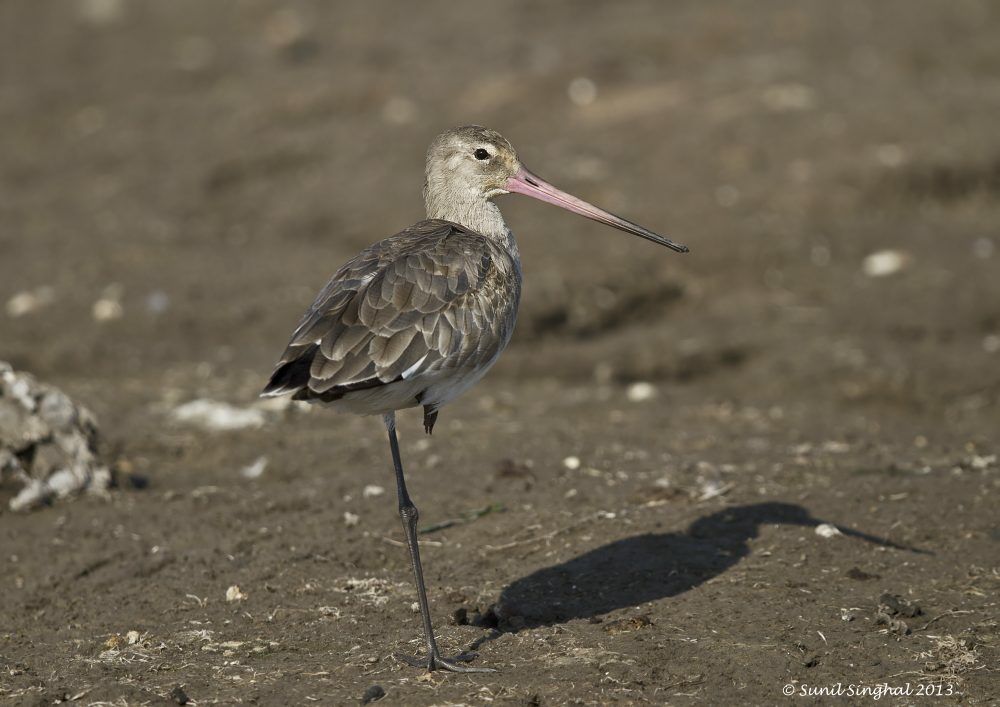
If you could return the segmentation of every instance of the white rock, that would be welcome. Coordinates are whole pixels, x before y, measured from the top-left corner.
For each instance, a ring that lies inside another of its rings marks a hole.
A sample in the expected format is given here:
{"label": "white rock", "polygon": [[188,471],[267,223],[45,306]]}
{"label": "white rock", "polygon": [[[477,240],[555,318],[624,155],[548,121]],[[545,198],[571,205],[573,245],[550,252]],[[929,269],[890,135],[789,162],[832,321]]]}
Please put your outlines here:
{"label": "white rock", "polygon": [[225,597],[227,602],[241,601],[247,598],[247,594],[243,593],[238,585],[232,585],[227,589]]}
{"label": "white rock", "polygon": [[896,250],[881,250],[868,255],[862,263],[862,270],[866,276],[874,278],[892,275],[901,271],[910,264],[912,258],[909,254]]}
{"label": "white rock", "polygon": [[567,88],[567,93],[572,103],[578,106],[586,106],[591,104],[596,100],[597,94],[597,86],[591,79],[584,77],[577,77],[570,81]]}
{"label": "white rock", "polygon": [[565,468],[569,470],[575,470],[579,469],[581,465],[581,461],[578,457],[574,456],[569,456],[563,459],[562,463]]}
{"label": "white rock", "polygon": [[645,382],[635,382],[628,386],[626,393],[627,399],[632,402],[641,402],[649,400],[656,397],[658,391],[651,383]]}
{"label": "white rock", "polygon": [[831,538],[837,536],[842,535],[841,531],[834,525],[827,523],[819,524],[815,529],[815,533],[821,537],[826,538]]}
{"label": "white rock", "polygon": [[9,317],[15,318],[23,316],[39,310],[52,303],[55,299],[55,292],[53,288],[47,286],[43,286],[33,290],[20,292],[10,297],[5,306],[5,310]]}
{"label": "white rock", "polygon": [[123,307],[120,301],[110,298],[101,298],[96,301],[92,308],[92,315],[95,321],[108,321],[120,318],[123,314]]}
{"label": "white rock", "polygon": [[240,472],[241,476],[248,479],[255,479],[260,477],[264,472],[268,464],[268,458],[265,456],[260,456],[251,464],[243,468]]}
{"label": "white rock", "polygon": [[364,487],[362,494],[363,498],[367,499],[382,496],[385,492],[385,488],[377,485],[368,485]]}
{"label": "white rock", "polygon": [[211,430],[220,431],[262,427],[265,421],[264,413],[260,409],[240,408],[221,402],[205,399],[198,399],[184,404],[174,409],[171,414],[174,420],[183,423],[196,425]]}

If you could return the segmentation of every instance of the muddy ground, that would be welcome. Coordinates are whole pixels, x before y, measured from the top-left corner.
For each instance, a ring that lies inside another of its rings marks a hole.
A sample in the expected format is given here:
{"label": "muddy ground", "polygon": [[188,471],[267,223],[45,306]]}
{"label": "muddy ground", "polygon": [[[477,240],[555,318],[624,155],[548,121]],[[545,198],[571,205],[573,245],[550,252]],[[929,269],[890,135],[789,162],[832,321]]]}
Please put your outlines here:
{"label": "muddy ground", "polygon": [[[919,685],[947,694],[932,703],[988,704],[999,699],[1000,481],[1000,12],[992,2],[480,3],[238,3],[10,2],[0,5],[0,269],[0,358],[61,387],[97,414],[119,489],[19,515],[5,510],[17,484],[0,488],[0,699],[13,704],[164,704],[184,694],[197,703],[355,704],[376,684],[386,704],[781,703],[782,690],[879,685],[912,691],[881,702],[923,704]],[[317,410],[263,410],[263,427],[221,432],[174,421],[171,410],[198,398],[250,407],[302,311],[329,275],[356,250],[420,218],[423,150],[436,131],[471,121],[505,132],[531,168],[568,189],[691,245],[683,257],[542,205],[507,197],[500,202],[521,243],[526,278],[520,323],[508,353],[475,390],[443,411],[433,438],[423,436],[418,412],[401,415],[402,449],[423,524],[463,521],[425,534],[424,561],[439,640],[449,653],[474,647],[495,675],[423,675],[392,657],[419,648],[420,627],[393,496],[388,452],[380,422]],[[845,535],[818,535],[819,522],[839,525]],[[242,472],[263,457],[267,465],[255,479]]]}

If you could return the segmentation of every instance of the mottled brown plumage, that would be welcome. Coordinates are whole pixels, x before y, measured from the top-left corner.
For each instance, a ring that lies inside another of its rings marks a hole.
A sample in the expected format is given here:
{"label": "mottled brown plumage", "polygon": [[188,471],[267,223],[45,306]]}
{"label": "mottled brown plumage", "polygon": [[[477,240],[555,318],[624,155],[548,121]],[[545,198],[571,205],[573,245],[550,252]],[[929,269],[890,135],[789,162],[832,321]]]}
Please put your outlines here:
{"label": "mottled brown plumage", "polygon": [[[439,385],[444,376],[462,380],[475,375],[485,362],[494,361],[512,334],[520,291],[517,266],[508,252],[489,238],[449,221],[433,219],[418,223],[392,237],[370,246],[342,267],[321,292],[297,327],[264,393],[268,395],[291,393],[295,399],[332,403],[354,392],[358,408],[374,400],[392,401],[390,408],[361,411],[381,413],[421,404],[433,410],[447,400]],[[373,396],[370,389],[396,385],[401,394]]]}
{"label": "mottled brown plumage", "polygon": [[421,566],[416,531],[418,512],[407,492],[396,432],[395,410],[423,405],[425,431],[431,433],[441,407],[474,384],[495,362],[513,333],[521,289],[521,267],[517,244],[492,198],[512,192],[523,193],[684,253],[688,249],[565,193],[524,169],[510,143],[497,132],[478,126],[465,126],[444,132],[433,141],[427,153],[424,199],[428,218],[360,252],[336,273],[301,319],[262,394],[266,396],[284,395],[360,414],[382,414],[387,428],[397,484],[399,510],[414,575],[427,649],[426,658],[402,657],[409,664],[461,672],[487,671],[457,664],[474,656],[466,654],[450,660],[441,657],[434,636]]}

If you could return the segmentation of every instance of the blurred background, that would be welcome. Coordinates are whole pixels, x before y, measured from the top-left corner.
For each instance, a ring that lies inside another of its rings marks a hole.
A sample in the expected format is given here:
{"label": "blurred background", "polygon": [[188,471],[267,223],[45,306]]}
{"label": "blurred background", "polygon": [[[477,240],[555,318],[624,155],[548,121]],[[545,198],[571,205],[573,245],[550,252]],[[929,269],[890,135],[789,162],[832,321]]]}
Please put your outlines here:
{"label": "blurred background", "polygon": [[[432,445],[418,438],[418,418],[401,423],[421,498],[440,516],[494,500],[514,477],[507,503],[524,514],[518,526],[629,499],[660,477],[659,488],[690,488],[694,497],[795,494],[816,483],[851,509],[883,493],[858,469],[953,469],[970,456],[989,460],[1000,421],[1000,10],[987,1],[533,2],[460,3],[69,0],[57,3],[4,0],[0,12],[0,359],[60,386],[98,414],[108,461],[150,486],[114,512],[151,543],[183,544],[208,567],[221,549],[200,547],[211,536],[229,553],[266,565],[267,541],[242,546],[232,534],[263,513],[300,530],[298,544],[328,553],[320,515],[355,507],[365,475],[388,481],[378,423],[324,413],[268,410],[267,427],[222,434],[176,423],[171,411],[191,400],[210,399],[249,409],[302,312],[331,274],[356,251],[424,217],[421,193],[425,147],[442,129],[470,122],[489,126],[509,137],[526,165],[556,185],[690,246],[683,257],[535,202],[509,195],[499,202],[522,247],[525,281],[521,315],[511,348],[477,390],[444,412]],[[168,494],[188,494],[208,485],[233,502],[197,532],[155,506]],[[356,550],[336,550],[344,566],[406,574],[399,549],[354,538]],[[98,504],[76,516],[79,553],[101,553],[108,510]],[[962,505],[969,496],[943,476],[910,501]],[[520,571],[491,557],[479,568],[498,589]],[[252,486],[237,471],[263,457],[268,468]],[[117,630],[109,617],[94,613],[83,634]],[[392,503],[382,497],[374,518],[395,531]],[[480,471],[455,488],[441,489],[465,466]],[[438,558],[441,582],[462,564]],[[273,541],[273,563],[284,562],[286,541]],[[597,470],[580,482],[566,476],[577,468]],[[837,458],[802,462],[812,448]],[[51,533],[50,521],[16,530]],[[896,519],[912,523],[916,506]]]}

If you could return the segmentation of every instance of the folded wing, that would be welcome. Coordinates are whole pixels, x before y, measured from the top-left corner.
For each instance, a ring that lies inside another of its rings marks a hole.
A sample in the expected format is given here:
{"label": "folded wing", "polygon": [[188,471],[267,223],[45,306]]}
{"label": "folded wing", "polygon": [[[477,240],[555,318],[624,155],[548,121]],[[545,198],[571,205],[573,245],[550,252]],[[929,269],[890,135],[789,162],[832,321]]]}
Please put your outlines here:
{"label": "folded wing", "polygon": [[349,392],[390,384],[469,363],[474,356],[490,356],[492,347],[501,348],[506,324],[494,316],[502,298],[510,295],[504,285],[508,256],[488,239],[449,221],[429,220],[418,223],[395,236],[370,246],[342,267],[321,292],[299,324],[262,394],[267,397],[291,393],[295,399],[333,401]]}

